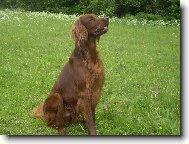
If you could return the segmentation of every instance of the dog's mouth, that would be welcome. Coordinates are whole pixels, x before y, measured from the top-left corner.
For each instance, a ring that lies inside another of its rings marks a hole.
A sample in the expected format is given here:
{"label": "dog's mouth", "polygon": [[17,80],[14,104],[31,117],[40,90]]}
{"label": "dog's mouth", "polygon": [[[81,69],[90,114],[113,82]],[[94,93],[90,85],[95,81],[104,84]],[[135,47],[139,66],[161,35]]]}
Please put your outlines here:
{"label": "dog's mouth", "polygon": [[104,33],[106,33],[108,30],[108,26],[105,26],[102,31]]}
{"label": "dog's mouth", "polygon": [[107,32],[108,30],[108,26],[106,26],[100,29],[98,27],[93,34],[95,36],[99,36]]}

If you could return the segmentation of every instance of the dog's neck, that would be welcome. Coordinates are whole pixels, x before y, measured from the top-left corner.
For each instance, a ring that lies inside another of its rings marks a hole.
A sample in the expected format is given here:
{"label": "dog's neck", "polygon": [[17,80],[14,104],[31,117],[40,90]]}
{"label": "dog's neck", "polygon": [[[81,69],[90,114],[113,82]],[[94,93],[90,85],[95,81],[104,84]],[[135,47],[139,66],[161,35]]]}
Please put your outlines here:
{"label": "dog's neck", "polygon": [[92,37],[89,37],[85,45],[84,44],[84,48],[88,51],[91,56],[96,55],[97,51],[96,49],[96,45],[97,41],[96,38]]}
{"label": "dog's neck", "polygon": [[90,59],[94,61],[94,63],[95,63],[97,55],[98,51],[97,53],[96,47],[96,44],[98,39],[93,37],[88,37],[88,39],[85,43],[80,46],[78,46],[76,42],[75,46],[76,44],[74,51],[74,56],[81,58],[88,59]]}

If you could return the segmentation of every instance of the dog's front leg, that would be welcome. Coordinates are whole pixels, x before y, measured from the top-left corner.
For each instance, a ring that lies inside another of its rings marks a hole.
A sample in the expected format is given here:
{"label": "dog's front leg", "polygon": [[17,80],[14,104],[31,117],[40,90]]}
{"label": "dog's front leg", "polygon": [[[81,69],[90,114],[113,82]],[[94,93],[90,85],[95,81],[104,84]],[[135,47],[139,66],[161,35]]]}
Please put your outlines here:
{"label": "dog's front leg", "polygon": [[89,135],[94,135],[98,134],[96,132],[95,122],[93,117],[92,106],[92,101],[90,96],[89,95],[85,95],[83,98],[82,103],[82,112],[84,119],[85,124]]}

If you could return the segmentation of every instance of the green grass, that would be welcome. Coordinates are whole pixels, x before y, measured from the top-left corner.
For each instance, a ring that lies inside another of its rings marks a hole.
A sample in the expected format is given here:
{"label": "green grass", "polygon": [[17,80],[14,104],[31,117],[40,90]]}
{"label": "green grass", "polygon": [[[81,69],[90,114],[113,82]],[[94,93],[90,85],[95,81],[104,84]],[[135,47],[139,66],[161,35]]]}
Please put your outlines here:
{"label": "green grass", "polygon": [[[180,27],[177,25],[155,23],[144,24],[138,23],[124,19],[115,19],[111,21],[108,33],[102,36],[98,48],[103,59],[106,75],[106,79],[100,100],[96,109],[96,120],[97,130],[99,135],[180,135]],[[46,126],[42,120],[29,118],[29,114],[33,108],[46,98],[52,87],[62,67],[66,62],[70,54],[74,47],[74,43],[70,36],[70,30],[76,16],[68,16],[59,14],[35,13],[7,11],[0,11],[0,134],[11,135],[57,135],[57,131]],[[67,133],[70,135],[85,135],[87,134],[82,125],[72,125],[67,127]]]}

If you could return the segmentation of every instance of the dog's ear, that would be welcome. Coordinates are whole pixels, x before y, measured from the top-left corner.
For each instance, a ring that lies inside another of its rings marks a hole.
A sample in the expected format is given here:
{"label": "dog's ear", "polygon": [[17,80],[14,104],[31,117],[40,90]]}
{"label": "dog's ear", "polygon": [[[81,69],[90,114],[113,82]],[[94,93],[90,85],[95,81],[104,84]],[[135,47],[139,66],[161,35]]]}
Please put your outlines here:
{"label": "dog's ear", "polygon": [[75,23],[73,27],[71,32],[72,36],[72,37],[80,48],[82,45],[83,44],[87,41],[88,37],[88,33],[86,28],[85,27],[81,22],[79,19],[75,22]]}

